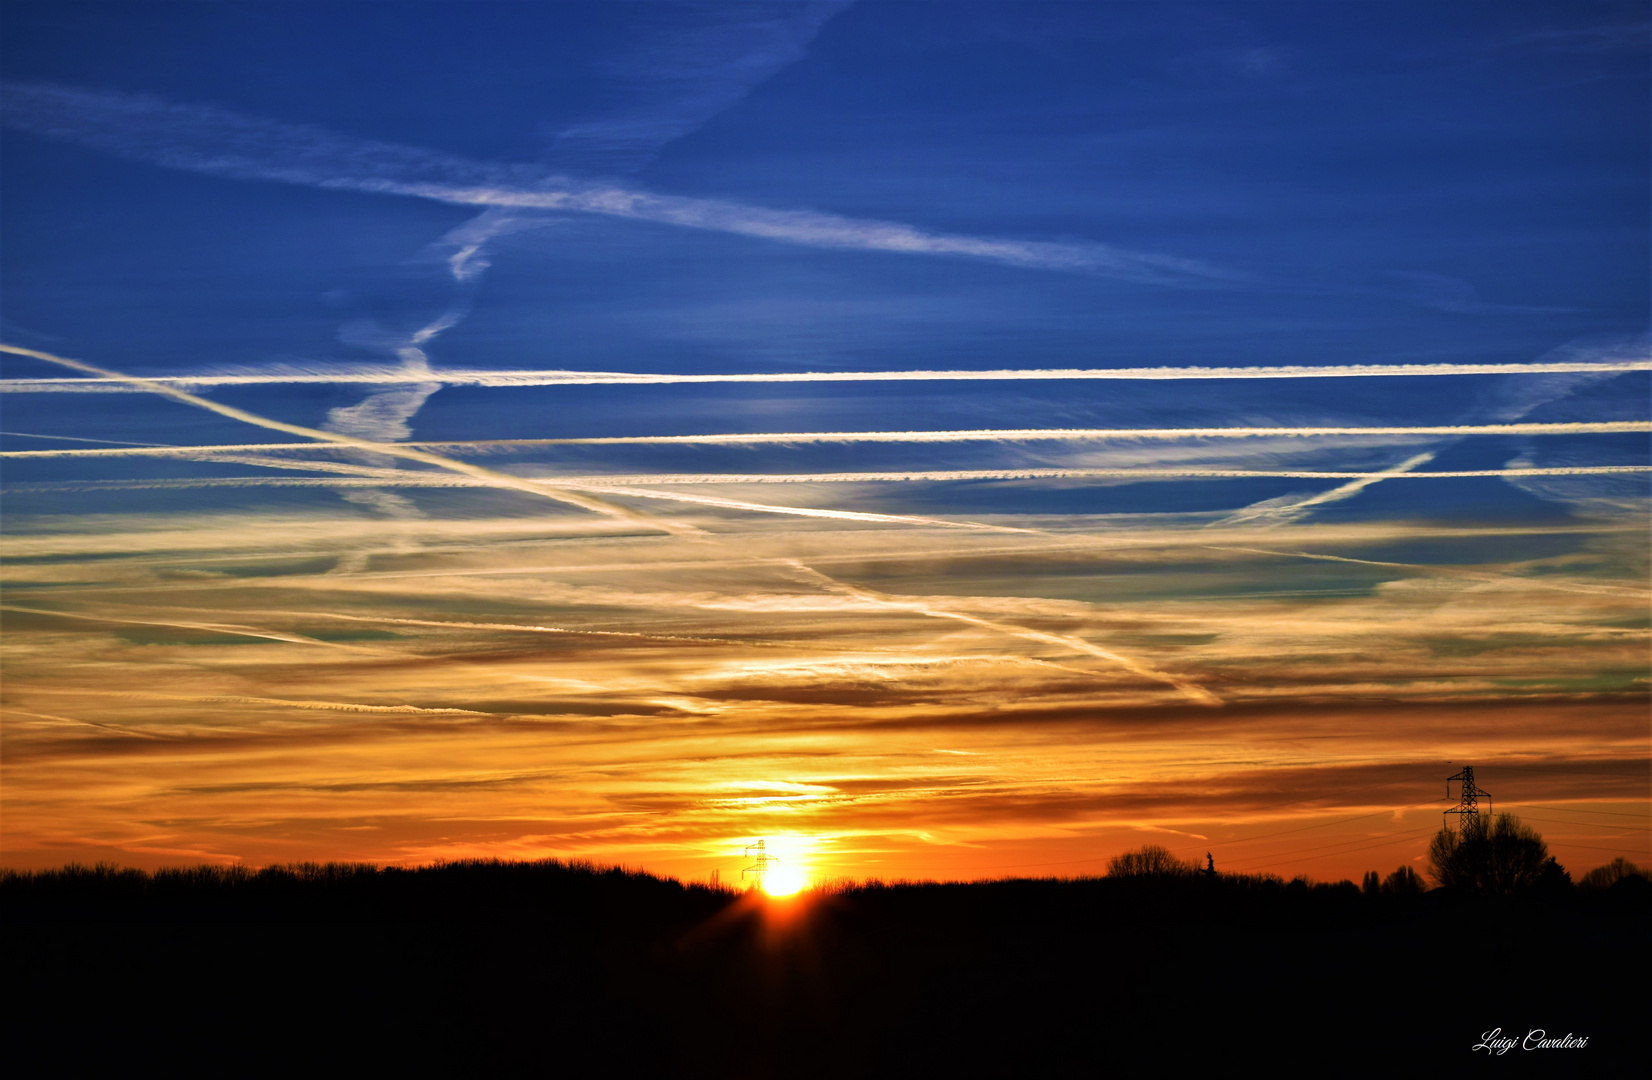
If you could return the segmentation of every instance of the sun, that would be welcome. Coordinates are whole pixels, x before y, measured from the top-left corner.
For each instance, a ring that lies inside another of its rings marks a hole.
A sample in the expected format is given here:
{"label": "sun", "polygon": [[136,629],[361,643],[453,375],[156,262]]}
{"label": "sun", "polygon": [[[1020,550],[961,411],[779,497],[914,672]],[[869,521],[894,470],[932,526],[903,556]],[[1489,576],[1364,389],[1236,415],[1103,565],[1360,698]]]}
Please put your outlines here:
{"label": "sun", "polygon": [[807,881],[800,871],[789,869],[775,869],[765,875],[763,885],[764,892],[771,896],[779,897],[793,894],[806,886]]}

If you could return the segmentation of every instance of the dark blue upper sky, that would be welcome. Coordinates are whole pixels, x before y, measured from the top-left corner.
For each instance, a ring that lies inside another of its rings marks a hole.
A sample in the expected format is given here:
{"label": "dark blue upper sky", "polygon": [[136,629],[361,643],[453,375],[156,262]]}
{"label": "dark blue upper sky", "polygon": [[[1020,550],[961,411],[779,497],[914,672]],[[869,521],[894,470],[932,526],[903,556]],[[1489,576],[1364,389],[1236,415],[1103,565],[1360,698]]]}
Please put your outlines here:
{"label": "dark blue upper sky", "polygon": [[[411,340],[436,368],[709,372],[1527,361],[1636,351],[1648,325],[1648,5],[1644,3],[405,3],[11,3],[4,10],[4,336],[8,341],[144,373],[401,363]],[[1570,419],[1641,418],[1646,380],[1634,373],[1588,388],[1486,378],[1309,382],[726,388],[720,391],[441,390],[375,434],[434,438],[894,428],[1484,422],[1571,408]],[[714,203],[740,222],[775,211],[831,214],[851,231],[892,222],[924,235],[1032,245],[1031,257],[899,252],[880,244],[752,234],[748,224],[691,228],[652,216],[523,209],[367,188],[438,175],[498,192],[592,186]],[[9,400],[6,430],[160,442],[174,405],[50,395]],[[363,390],[338,386],[215,391],[305,425],[362,400]],[[59,374],[8,356],[10,376]],[[229,423],[203,417],[203,438],[232,438]]]}

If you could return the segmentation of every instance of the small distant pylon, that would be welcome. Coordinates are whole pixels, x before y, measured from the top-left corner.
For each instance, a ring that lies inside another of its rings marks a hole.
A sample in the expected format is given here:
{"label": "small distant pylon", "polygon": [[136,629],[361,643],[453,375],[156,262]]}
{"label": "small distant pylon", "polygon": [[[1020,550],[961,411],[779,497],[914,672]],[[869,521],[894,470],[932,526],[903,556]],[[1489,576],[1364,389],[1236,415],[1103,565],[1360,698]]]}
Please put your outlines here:
{"label": "small distant pylon", "polygon": [[1487,798],[1489,811],[1492,805],[1490,793],[1478,788],[1475,780],[1473,767],[1465,765],[1459,773],[1447,778],[1445,799],[1450,799],[1450,783],[1457,780],[1460,784],[1460,793],[1458,805],[1442,812],[1447,818],[1454,814],[1458,816],[1458,832],[1462,831],[1466,821],[1479,819],[1478,798],[1482,796]]}
{"label": "small distant pylon", "polygon": [[746,846],[745,856],[754,859],[754,865],[742,870],[742,879],[749,873],[753,876],[755,885],[759,892],[763,890],[765,876],[773,865],[781,860],[766,853],[765,840],[761,839],[754,844]]}

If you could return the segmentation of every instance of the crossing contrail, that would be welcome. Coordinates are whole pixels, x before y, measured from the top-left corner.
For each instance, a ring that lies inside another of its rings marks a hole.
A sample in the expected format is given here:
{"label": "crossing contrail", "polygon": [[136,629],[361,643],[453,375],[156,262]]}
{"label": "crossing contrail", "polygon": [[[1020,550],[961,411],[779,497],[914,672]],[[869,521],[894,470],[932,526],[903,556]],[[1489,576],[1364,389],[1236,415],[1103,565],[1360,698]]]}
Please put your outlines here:
{"label": "crossing contrail", "polygon": [[524,492],[608,516],[639,527],[676,534],[691,534],[699,531],[663,519],[643,517],[626,508],[583,494],[572,492],[442,456],[404,444],[383,442],[279,421],[244,410],[205,399],[179,389],[46,352],[0,343],[0,351],[26,356],[105,378],[122,380],[153,393],[245,423],[313,440],[318,443],[374,452],[431,465],[481,481],[490,486]]}

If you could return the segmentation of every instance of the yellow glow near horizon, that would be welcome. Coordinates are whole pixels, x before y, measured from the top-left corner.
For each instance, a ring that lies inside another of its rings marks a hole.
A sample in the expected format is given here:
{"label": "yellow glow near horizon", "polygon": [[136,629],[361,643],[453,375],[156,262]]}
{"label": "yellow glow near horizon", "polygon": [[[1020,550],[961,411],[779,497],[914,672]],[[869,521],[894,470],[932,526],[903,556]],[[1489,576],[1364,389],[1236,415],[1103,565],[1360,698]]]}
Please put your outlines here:
{"label": "yellow glow near horizon", "polygon": [[[407,865],[471,858],[591,860],[746,887],[756,841],[805,887],[836,878],[945,878],[1101,873],[1108,857],[1154,841],[1225,871],[1352,878],[1422,858],[1437,821],[1406,808],[1436,797],[1449,761],[1483,763],[1482,782],[1502,800],[1646,816],[1645,631],[1644,513],[1520,530],[1341,521],[1223,527],[1084,518],[1063,532],[1021,537],[748,524],[736,555],[672,537],[611,535],[611,525],[563,515],[487,515],[485,505],[463,519],[354,520],[345,509],[7,518],[4,720],[0,724],[0,863],[17,869],[106,861],[146,867],[335,860]],[[1417,565],[1391,562],[1400,547],[1493,543],[1496,554],[1526,537],[1547,544],[1570,535],[1594,561]],[[1644,863],[1641,841],[1585,815],[1545,836],[1573,876],[1618,854]],[[1212,711],[1150,672],[1203,681],[1227,705]],[[836,591],[788,563],[830,568],[860,593]],[[1415,830],[1363,816],[1386,805]],[[1472,665],[1438,643],[1472,646]]]}

